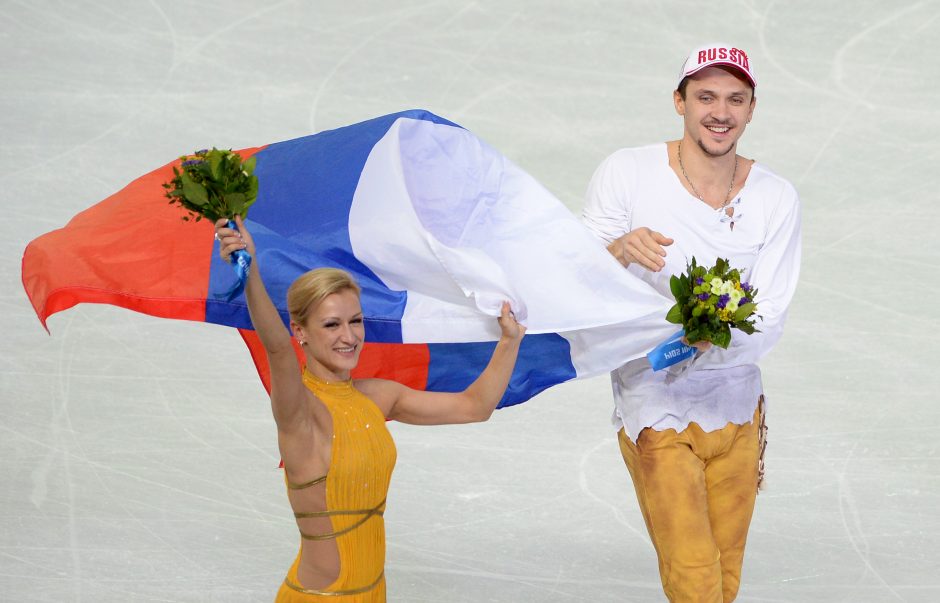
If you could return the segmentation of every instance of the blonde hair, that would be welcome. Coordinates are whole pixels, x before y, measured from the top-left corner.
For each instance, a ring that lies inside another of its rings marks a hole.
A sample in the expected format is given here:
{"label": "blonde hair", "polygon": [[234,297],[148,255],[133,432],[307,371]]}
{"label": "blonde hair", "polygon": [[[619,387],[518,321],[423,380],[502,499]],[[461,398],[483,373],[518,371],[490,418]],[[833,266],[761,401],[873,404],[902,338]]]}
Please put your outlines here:
{"label": "blonde hair", "polygon": [[346,271],[334,268],[318,268],[307,272],[296,279],[290,286],[287,292],[287,306],[291,319],[298,324],[304,324],[310,312],[314,308],[328,296],[334,293],[349,289],[354,291],[358,298],[361,293],[361,289],[352,276]]}

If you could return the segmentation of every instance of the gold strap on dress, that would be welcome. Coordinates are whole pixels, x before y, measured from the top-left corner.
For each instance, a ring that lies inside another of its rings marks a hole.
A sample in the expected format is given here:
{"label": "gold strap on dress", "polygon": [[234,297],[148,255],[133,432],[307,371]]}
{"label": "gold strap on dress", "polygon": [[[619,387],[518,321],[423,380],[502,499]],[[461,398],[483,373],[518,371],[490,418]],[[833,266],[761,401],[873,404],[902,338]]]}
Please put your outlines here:
{"label": "gold strap on dress", "polygon": [[308,540],[325,540],[332,539],[350,532],[362,525],[373,516],[384,516],[385,499],[374,508],[362,510],[340,510],[294,513],[295,517],[299,519],[307,518],[324,517],[347,515],[362,515],[364,516],[351,525],[343,529],[337,531],[324,534],[307,534],[301,531],[300,534],[303,539]]}
{"label": "gold strap on dress", "polygon": [[299,484],[293,483],[286,479],[288,488],[292,490],[298,490],[303,489],[325,482],[327,478],[327,474],[320,477],[311,481]]}
{"label": "gold strap on dress", "polygon": [[338,596],[362,594],[375,588],[381,582],[384,577],[384,571],[370,584],[360,588],[331,591],[327,591],[314,589],[307,589],[293,582],[289,578],[285,578],[285,584],[290,588],[300,593],[323,596]]}

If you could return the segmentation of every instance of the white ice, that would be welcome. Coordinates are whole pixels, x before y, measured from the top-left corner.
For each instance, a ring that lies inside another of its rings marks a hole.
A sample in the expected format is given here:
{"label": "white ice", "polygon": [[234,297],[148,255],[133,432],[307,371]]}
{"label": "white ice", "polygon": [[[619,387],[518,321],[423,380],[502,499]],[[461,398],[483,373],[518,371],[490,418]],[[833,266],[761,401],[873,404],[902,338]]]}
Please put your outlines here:
{"label": "white ice", "polygon": [[[588,179],[602,158],[617,148],[677,138],[682,128],[670,101],[683,54],[700,43],[723,39],[749,50],[760,77],[757,112],[739,148],[794,182],[804,202],[805,267],[784,340],[762,365],[770,406],[769,489],[760,495],[750,534],[740,602],[940,602],[940,382],[937,301],[940,297],[940,1],[613,1],[340,1],[2,0],[0,4],[0,238],[3,311],[0,320],[0,601],[162,602],[270,601],[297,550],[298,536],[284,494],[271,413],[246,351],[234,331],[216,326],[157,319],[110,307],[83,305],[51,318],[51,337],[42,330],[20,285],[20,256],[28,242],[180,153],[209,145],[239,148],[292,138],[407,108],[427,108],[469,128],[527,170],[577,213]],[[612,403],[605,377],[559,386],[480,425],[438,428],[392,425],[400,456],[387,507],[389,600],[416,603],[662,601],[656,562],[608,420]]]}

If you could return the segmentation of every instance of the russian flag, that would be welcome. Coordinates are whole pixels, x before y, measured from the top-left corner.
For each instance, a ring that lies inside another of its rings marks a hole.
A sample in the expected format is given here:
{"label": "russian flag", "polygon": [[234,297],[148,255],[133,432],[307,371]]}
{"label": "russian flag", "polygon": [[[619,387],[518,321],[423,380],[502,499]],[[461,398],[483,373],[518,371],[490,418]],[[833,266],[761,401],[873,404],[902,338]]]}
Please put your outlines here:
{"label": "russian flag", "polygon": [[[257,245],[265,284],[287,325],[286,289],[297,276],[316,267],[340,267],[352,273],[361,285],[367,342],[354,377],[381,376],[421,389],[458,392],[482,371],[500,334],[495,318],[503,300],[510,300],[519,320],[529,327],[510,386],[500,406],[517,404],[558,383],[608,371],[648,352],[676,329],[663,319],[672,302],[626,271],[556,198],[525,172],[462,127],[426,111],[412,110],[293,140],[239,151],[243,157],[255,155],[260,189],[247,221]],[[217,296],[231,286],[235,274],[218,256],[211,223],[183,222],[181,208],[167,203],[161,184],[169,180],[177,160],[130,183],[127,187],[74,217],[65,227],[36,238],[25,250],[22,266],[23,285],[43,326],[50,315],[81,303],[108,303],[156,316],[208,322],[239,328],[267,385],[266,360],[251,326],[243,296],[227,302]]]}

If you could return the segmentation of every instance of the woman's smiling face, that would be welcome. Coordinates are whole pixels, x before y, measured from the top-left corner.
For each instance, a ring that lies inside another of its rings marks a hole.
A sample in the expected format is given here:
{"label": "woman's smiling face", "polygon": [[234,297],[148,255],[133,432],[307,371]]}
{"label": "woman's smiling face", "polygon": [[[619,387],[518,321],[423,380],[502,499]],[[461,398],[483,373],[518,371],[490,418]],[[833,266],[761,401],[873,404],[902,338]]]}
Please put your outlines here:
{"label": "woman's smiling face", "polygon": [[307,368],[314,374],[327,380],[345,380],[350,378],[350,371],[357,365],[364,339],[364,326],[360,300],[355,290],[343,289],[326,297],[311,311],[303,325],[294,325],[295,332],[305,343],[305,350],[309,359],[315,360],[315,365]]}

